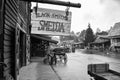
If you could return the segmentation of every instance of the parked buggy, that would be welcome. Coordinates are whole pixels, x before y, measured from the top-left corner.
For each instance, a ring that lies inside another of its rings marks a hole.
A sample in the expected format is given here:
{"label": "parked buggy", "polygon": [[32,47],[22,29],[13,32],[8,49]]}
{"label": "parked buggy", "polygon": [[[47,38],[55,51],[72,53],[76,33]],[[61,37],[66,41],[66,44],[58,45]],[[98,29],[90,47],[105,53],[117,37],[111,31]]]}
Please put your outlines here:
{"label": "parked buggy", "polygon": [[55,64],[59,61],[64,62],[66,65],[67,61],[67,57],[65,48],[58,47],[60,48],[54,48],[52,51],[53,55],[54,54],[51,60],[51,64]]}

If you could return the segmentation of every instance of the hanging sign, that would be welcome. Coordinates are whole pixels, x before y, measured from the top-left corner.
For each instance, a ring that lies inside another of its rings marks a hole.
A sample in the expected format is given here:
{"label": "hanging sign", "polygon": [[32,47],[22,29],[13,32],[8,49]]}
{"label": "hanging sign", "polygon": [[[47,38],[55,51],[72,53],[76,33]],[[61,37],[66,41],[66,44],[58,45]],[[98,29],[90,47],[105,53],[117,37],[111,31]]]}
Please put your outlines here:
{"label": "hanging sign", "polygon": [[38,8],[37,15],[36,14],[34,9],[33,12],[31,14],[31,22],[32,26],[31,33],[34,34],[40,34],[55,35],[69,35],[71,26],[71,12],[69,12],[68,18],[66,21],[66,13],[65,11],[55,10],[42,8]]}

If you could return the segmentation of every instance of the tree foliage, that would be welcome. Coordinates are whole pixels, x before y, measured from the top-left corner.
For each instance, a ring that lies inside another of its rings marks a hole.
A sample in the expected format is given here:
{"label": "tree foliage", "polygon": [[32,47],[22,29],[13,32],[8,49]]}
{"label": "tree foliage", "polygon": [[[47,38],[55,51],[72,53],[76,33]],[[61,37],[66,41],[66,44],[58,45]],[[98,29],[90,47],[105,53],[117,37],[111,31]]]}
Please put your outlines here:
{"label": "tree foliage", "polygon": [[104,31],[100,32],[98,33],[97,31],[96,35],[108,35],[108,32],[107,31]]}
{"label": "tree foliage", "polygon": [[82,30],[79,36],[78,37],[79,41],[83,41],[84,43],[85,38],[86,30]]}
{"label": "tree foliage", "polygon": [[96,33],[100,33],[101,31],[98,27],[96,30]]}
{"label": "tree foliage", "polygon": [[86,47],[88,44],[89,43],[94,41],[94,34],[92,29],[91,28],[90,24],[88,24],[88,27],[86,31],[85,38],[85,42],[84,40]]}

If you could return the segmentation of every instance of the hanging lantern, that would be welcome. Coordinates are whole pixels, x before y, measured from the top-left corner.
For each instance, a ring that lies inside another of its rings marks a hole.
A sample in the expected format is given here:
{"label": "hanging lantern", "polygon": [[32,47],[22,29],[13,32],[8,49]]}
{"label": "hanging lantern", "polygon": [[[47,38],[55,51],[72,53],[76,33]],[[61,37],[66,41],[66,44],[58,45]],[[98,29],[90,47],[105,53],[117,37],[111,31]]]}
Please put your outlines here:
{"label": "hanging lantern", "polygon": [[35,9],[35,13],[37,18],[37,13],[38,7],[38,3],[36,3],[36,7],[34,7]]}
{"label": "hanging lantern", "polygon": [[[66,11],[65,9],[66,15],[65,16],[65,20],[68,20],[69,12],[70,6],[67,6]],[[70,2],[69,3],[70,5]]]}

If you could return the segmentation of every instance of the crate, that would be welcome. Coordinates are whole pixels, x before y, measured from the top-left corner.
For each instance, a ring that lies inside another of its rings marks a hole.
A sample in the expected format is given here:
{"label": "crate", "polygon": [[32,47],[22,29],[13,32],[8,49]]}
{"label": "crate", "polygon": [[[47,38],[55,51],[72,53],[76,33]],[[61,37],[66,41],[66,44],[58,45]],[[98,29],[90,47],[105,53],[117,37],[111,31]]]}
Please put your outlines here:
{"label": "crate", "polygon": [[105,63],[103,64],[89,64],[88,67],[88,71],[90,72],[97,73],[101,73],[108,72],[109,68],[109,64]]}
{"label": "crate", "polygon": [[105,63],[103,64],[89,64],[88,67],[88,73],[92,78],[93,76],[95,80],[120,80],[120,73],[113,70],[109,69],[109,64]]}

